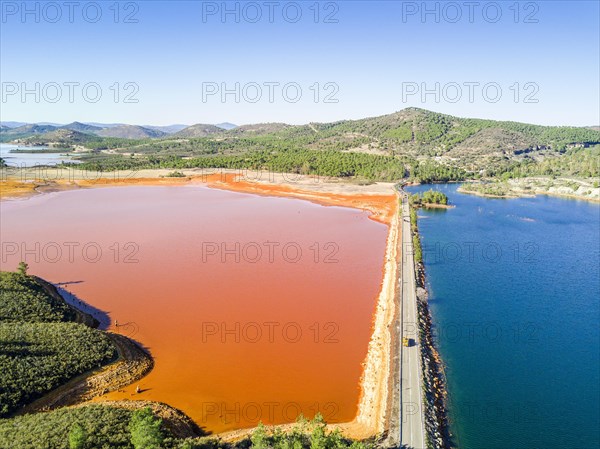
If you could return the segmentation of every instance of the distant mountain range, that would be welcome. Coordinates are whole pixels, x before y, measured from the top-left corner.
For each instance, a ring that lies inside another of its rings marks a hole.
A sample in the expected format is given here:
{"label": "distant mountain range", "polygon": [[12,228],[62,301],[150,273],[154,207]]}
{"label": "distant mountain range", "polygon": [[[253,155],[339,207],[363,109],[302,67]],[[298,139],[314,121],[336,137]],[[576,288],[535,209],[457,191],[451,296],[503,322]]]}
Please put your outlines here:
{"label": "distant mountain range", "polygon": [[[30,124],[22,122],[12,121],[2,121],[0,124],[0,133],[14,135],[16,139],[20,136],[34,134],[40,134],[53,131],[59,129],[64,129],[97,135],[101,137],[109,137],[133,139],[156,138],[164,137],[187,129],[189,130],[180,137],[200,137],[220,131],[233,129],[238,126],[227,122],[214,125],[203,125],[199,124],[190,126],[181,124],[177,124],[165,126],[144,125],[144,126],[113,123],[109,124],[105,123],[91,122],[75,122],[68,124],[60,124],[47,122],[43,122]],[[201,130],[205,127],[205,131]]]}
{"label": "distant mountain range", "polygon": [[167,134],[172,134],[182,130],[186,128],[190,125],[177,124],[172,125],[164,126],[143,125],[144,128],[146,128],[154,130],[163,132]]}
{"label": "distant mountain range", "polygon": [[227,130],[229,130],[237,127],[237,125],[228,122],[225,122],[217,124],[214,126]]}
{"label": "distant mountain range", "polygon": [[101,137],[112,137],[130,139],[159,138],[169,135],[165,132],[136,125],[120,125],[114,127],[106,128],[95,131],[93,133]]}
{"label": "distant mountain range", "polygon": [[60,124],[48,122],[44,122],[30,123],[25,122],[7,121],[0,121],[0,126],[3,127],[14,128],[30,124],[43,125],[49,125],[57,127],[63,126]]}

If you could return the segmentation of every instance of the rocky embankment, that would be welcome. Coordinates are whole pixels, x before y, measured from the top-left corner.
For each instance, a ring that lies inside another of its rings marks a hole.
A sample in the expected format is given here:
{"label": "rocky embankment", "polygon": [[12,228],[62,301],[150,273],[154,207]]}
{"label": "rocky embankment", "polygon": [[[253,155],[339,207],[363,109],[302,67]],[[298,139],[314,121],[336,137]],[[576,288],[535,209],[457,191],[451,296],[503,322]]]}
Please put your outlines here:
{"label": "rocky embankment", "polygon": [[[446,406],[447,392],[443,364],[434,342],[432,328],[432,321],[429,309],[425,278],[425,271],[423,263],[417,261],[416,265],[417,287],[417,309],[419,325],[420,341],[425,408],[425,429],[427,436],[428,446],[437,449],[448,449],[452,447]],[[419,231],[413,230],[418,235]]]}

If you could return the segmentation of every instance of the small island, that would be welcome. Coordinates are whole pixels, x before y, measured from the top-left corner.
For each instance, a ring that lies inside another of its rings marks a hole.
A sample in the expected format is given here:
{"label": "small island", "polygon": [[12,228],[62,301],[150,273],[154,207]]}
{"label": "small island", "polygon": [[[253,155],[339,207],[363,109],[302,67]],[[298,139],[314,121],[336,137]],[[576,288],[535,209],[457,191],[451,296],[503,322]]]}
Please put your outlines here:
{"label": "small island", "polygon": [[409,200],[411,205],[416,208],[422,207],[427,208],[441,208],[445,209],[449,208],[453,208],[454,206],[448,204],[448,196],[441,192],[431,189],[421,194],[417,193],[410,195]]}

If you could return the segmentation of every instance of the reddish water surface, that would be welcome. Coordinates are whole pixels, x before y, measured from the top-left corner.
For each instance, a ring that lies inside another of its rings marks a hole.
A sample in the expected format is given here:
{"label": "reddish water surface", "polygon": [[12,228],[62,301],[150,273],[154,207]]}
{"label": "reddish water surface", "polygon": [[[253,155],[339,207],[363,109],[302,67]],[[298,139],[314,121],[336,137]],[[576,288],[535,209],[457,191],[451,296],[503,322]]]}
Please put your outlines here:
{"label": "reddish water surface", "polygon": [[375,303],[381,284],[387,226],[370,220],[367,212],[341,207],[326,207],[300,200],[258,196],[210,189],[202,186],[179,187],[117,187],[52,193],[24,200],[1,202],[2,270],[13,270],[21,259],[29,262],[30,272],[60,284],[82,300],[108,314],[111,330],[128,334],[148,348],[156,362],[154,370],[138,383],[143,392],[135,394],[136,385],[104,396],[109,399],[142,399],[162,401],[182,410],[208,431],[217,432],[256,425],[259,419],[266,423],[292,422],[300,412],[310,416],[319,410],[329,422],[351,421],[356,413],[362,362],[366,355]]}

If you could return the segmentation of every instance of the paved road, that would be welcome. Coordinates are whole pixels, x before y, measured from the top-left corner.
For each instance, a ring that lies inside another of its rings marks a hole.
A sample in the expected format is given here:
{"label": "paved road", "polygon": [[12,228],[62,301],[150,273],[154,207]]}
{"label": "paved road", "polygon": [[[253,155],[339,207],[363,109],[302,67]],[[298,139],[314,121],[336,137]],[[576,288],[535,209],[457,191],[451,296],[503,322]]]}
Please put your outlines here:
{"label": "paved road", "polygon": [[401,448],[425,449],[425,437],[423,423],[422,388],[419,352],[419,337],[417,329],[417,319],[415,273],[410,226],[410,217],[408,201],[400,191],[402,199],[402,268],[401,272],[402,286],[402,330],[401,337],[408,337],[411,341],[409,347],[401,346],[401,387],[401,401],[400,426]]}

